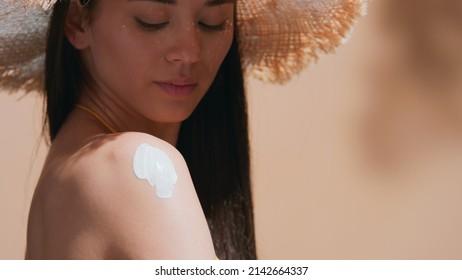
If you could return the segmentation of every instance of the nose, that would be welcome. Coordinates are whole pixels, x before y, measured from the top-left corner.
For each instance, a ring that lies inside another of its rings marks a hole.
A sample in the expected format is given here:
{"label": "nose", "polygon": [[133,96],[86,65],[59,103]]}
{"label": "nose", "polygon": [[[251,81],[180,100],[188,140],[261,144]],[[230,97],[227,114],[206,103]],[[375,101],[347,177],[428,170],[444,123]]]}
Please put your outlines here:
{"label": "nose", "polygon": [[167,52],[166,57],[167,61],[172,62],[178,62],[186,64],[193,64],[201,60],[201,49],[199,37],[200,36],[198,28],[194,24],[190,24],[185,28],[183,28],[182,32],[177,33],[173,41],[172,45]]}

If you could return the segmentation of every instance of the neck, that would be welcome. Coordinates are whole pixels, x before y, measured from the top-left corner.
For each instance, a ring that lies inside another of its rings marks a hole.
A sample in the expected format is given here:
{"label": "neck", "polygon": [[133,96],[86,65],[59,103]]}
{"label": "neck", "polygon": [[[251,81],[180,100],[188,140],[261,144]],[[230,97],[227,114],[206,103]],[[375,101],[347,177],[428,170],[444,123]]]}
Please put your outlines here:
{"label": "neck", "polygon": [[163,140],[169,143],[173,146],[176,146],[178,140],[179,132],[181,127],[181,123],[172,123],[170,124],[165,124],[153,125],[156,127],[152,127],[151,132],[145,132]]}
{"label": "neck", "polygon": [[[113,130],[118,133],[123,132],[141,132],[146,133],[161,139],[169,143],[174,146],[176,146],[181,125],[181,122],[169,123],[162,123],[153,121],[146,118],[134,110],[127,109],[127,106],[120,105],[113,100],[101,97],[91,93],[89,94],[83,93],[79,103],[93,112],[103,120],[100,120],[92,114],[82,111],[81,113],[85,114],[85,118],[92,121],[93,124],[97,126],[104,132],[109,133],[109,130]],[[111,129],[106,128],[109,126]]]}

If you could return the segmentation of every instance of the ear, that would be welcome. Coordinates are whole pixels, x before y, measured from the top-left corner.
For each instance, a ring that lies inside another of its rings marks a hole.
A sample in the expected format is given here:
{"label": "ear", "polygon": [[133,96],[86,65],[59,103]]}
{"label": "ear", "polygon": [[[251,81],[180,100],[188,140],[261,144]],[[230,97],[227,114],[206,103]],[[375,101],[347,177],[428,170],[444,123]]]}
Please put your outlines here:
{"label": "ear", "polygon": [[88,18],[88,14],[84,7],[80,5],[79,1],[71,0],[69,5],[69,9],[66,18],[64,30],[65,34],[69,41],[76,49],[81,50],[87,48],[89,44],[88,38],[89,24]]}

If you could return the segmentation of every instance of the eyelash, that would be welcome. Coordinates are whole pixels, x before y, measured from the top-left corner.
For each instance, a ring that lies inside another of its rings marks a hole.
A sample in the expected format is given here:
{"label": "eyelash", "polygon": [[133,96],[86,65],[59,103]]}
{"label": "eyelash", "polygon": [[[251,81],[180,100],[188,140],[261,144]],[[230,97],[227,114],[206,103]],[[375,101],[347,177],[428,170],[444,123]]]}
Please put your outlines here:
{"label": "eyelash", "polygon": [[[137,25],[141,28],[150,31],[158,31],[167,26],[169,22],[154,24],[147,23],[143,21],[138,18],[135,18]],[[203,23],[199,23],[199,27],[200,26],[207,32],[218,32],[223,31],[227,29],[227,24],[225,21],[224,23],[217,25],[208,25]]]}

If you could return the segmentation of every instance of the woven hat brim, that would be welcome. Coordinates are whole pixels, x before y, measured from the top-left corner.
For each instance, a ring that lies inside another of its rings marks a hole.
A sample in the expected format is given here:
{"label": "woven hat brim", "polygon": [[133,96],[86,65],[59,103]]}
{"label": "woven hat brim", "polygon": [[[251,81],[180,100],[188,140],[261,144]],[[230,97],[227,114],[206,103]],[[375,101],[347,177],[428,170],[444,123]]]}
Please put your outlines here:
{"label": "woven hat brim", "polygon": [[[365,0],[237,0],[239,44],[241,52],[243,68],[246,74],[261,80],[276,83],[284,83],[297,74],[312,62],[318,60],[320,53],[331,53],[347,37],[357,19],[364,11]],[[2,24],[0,28],[0,88],[9,91],[41,91],[44,69],[45,38],[51,9],[56,0],[25,0],[21,1],[3,0],[0,7],[0,17]]]}
{"label": "woven hat brim", "polygon": [[10,1],[6,0],[1,4],[0,15],[1,20],[0,31],[0,88],[7,91],[14,91],[23,90],[27,92],[31,91],[40,90],[42,84],[45,47],[45,37],[47,30],[49,15],[46,11],[35,5],[27,6],[19,1]]}
{"label": "woven hat brim", "polygon": [[248,74],[258,79],[274,83],[283,83],[300,72],[312,62],[317,60],[322,53],[331,53],[348,37],[359,15],[365,14],[366,2],[359,0],[267,0],[260,1],[247,0],[239,1],[238,18],[241,50],[244,68]]}

